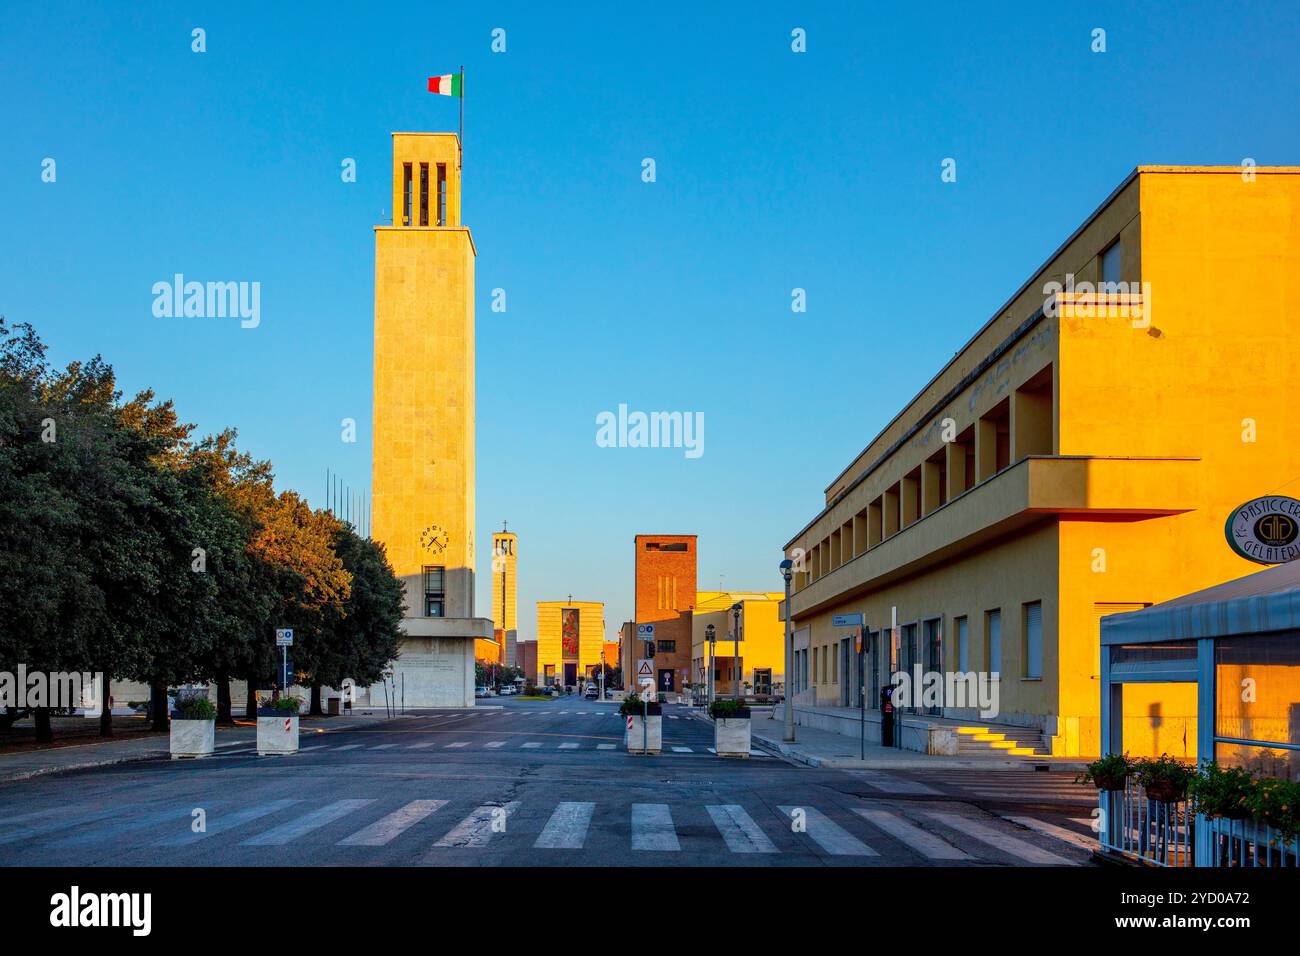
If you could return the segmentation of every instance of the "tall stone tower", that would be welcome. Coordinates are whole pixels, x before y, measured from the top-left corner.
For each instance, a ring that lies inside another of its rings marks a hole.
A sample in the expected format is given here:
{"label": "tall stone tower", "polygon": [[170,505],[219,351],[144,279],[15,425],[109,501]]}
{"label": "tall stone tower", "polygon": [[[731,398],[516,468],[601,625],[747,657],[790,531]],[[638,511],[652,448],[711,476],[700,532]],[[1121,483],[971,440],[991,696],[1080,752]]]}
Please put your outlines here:
{"label": "tall stone tower", "polygon": [[474,617],[475,431],[474,246],[469,230],[462,225],[458,136],[447,133],[393,133],[392,225],[376,225],[374,375],[373,536],[386,545],[388,558],[404,586],[407,606],[401,655],[394,665],[390,691],[411,706],[473,706],[475,639],[492,639],[492,621]]}
{"label": "tall stone tower", "polygon": [[504,528],[492,535],[492,614],[498,639],[503,644],[505,664],[516,666],[517,616],[517,536]]}

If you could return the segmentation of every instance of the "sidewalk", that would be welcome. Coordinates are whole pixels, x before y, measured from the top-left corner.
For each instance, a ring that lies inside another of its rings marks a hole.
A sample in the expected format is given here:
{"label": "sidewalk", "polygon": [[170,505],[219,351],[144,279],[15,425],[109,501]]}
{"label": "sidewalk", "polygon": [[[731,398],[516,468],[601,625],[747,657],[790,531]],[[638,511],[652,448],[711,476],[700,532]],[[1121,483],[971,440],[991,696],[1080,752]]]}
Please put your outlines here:
{"label": "sidewalk", "polygon": [[[104,739],[82,744],[6,754],[0,754],[0,784],[25,780],[50,774],[156,759],[169,759],[169,737],[164,733],[131,739]],[[386,716],[381,706],[377,713],[360,713],[343,717],[303,717],[299,727],[305,746],[308,735],[326,733],[415,716],[411,713]],[[241,717],[235,718],[242,722],[235,727],[221,726],[216,727],[215,756],[219,756],[223,748],[241,744],[250,744],[256,740],[256,727]]]}
{"label": "sidewalk", "polygon": [[885,747],[869,742],[865,746],[866,760],[861,759],[860,743],[857,739],[832,732],[800,726],[795,727],[796,742],[788,745],[782,741],[784,726],[783,721],[757,717],[751,723],[752,742],[755,747],[812,767],[836,769],[933,769],[1028,770],[1044,765],[1061,772],[1080,772],[1087,762],[1079,759],[1046,756],[1033,758],[966,757],[929,755],[913,751]]}

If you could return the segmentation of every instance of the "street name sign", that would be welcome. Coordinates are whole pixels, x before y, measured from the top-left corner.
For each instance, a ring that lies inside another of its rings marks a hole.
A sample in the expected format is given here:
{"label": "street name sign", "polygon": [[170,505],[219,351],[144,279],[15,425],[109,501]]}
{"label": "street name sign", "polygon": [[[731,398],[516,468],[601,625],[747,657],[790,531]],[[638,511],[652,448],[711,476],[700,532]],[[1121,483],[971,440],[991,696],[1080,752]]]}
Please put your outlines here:
{"label": "street name sign", "polygon": [[863,626],[863,614],[858,613],[854,614],[833,615],[833,627],[859,627]]}

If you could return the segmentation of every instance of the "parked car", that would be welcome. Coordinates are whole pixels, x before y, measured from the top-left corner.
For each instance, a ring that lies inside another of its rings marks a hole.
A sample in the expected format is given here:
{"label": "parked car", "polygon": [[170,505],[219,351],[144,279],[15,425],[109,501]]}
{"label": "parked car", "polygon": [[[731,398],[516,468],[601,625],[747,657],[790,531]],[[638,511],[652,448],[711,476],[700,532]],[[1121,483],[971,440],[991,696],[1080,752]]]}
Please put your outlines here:
{"label": "parked car", "polygon": [[515,686],[511,684],[503,684],[499,691],[500,696],[508,696],[513,695],[517,692]]}
{"label": "parked car", "polygon": [[597,686],[594,684],[588,684],[584,693],[584,699],[591,700],[595,700],[599,698],[599,692]]}
{"label": "parked car", "polygon": [[605,699],[612,699],[614,692],[614,688],[607,687],[605,691]]}
{"label": "parked car", "polygon": [[489,689],[485,686],[477,686],[475,689],[475,698],[487,698],[491,695]]}

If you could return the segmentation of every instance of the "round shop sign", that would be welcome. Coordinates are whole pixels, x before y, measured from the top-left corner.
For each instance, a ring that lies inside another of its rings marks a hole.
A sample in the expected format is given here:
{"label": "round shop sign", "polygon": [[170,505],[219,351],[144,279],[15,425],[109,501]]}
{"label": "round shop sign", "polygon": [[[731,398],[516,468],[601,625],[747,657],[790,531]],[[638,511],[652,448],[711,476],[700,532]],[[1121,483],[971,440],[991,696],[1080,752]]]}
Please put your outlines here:
{"label": "round shop sign", "polygon": [[1237,507],[1228,517],[1225,528],[1226,537],[1232,549],[1244,558],[1262,564],[1271,565],[1285,563],[1300,557],[1300,501],[1289,497],[1269,496],[1251,500]]}

